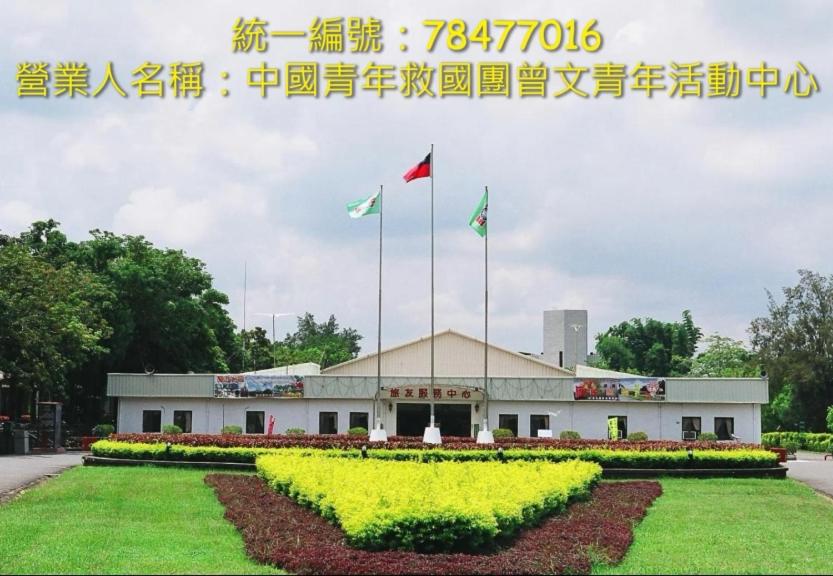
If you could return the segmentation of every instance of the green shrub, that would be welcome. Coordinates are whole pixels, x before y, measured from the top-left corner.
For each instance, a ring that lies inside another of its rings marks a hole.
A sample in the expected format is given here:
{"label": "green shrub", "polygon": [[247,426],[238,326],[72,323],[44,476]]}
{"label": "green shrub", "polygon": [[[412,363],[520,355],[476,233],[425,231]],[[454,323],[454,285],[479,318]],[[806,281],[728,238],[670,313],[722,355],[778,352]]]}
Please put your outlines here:
{"label": "green shrub", "polygon": [[497,428],[492,431],[493,437],[496,438],[510,438],[514,437],[514,433],[510,429],[504,428]]}
{"label": "green shrub", "polygon": [[[371,459],[401,461],[434,462],[496,461],[563,462],[576,459],[598,463],[604,468],[625,468],[634,469],[657,468],[664,469],[690,467],[687,451],[683,449],[670,451],[638,450],[615,450],[603,448],[566,449],[514,448],[504,450],[501,457],[496,449],[457,450],[438,448],[428,450],[414,449],[370,449],[367,454]],[[281,448],[194,446],[173,444],[168,448],[164,442],[150,443],[137,443],[101,440],[90,446],[95,456],[144,460],[154,460],[228,462],[253,463],[258,455],[281,453],[313,453],[335,458],[361,458],[361,451],[357,449]],[[770,451],[759,449],[713,450],[694,448],[693,453],[696,468],[762,468],[776,466],[778,455]]]}
{"label": "green shrub", "polygon": [[114,432],[115,428],[112,424],[99,424],[94,427],[92,431],[94,436],[101,437],[107,437]]}
{"label": "green shrub", "polygon": [[286,429],[285,434],[290,435],[304,435],[306,431],[302,428],[290,428]]}
{"label": "green shrub", "polygon": [[762,434],[762,445],[769,447],[786,447],[787,442],[794,442],[798,443],[800,449],[817,452],[826,452],[833,438],[833,434],[829,433],[811,433],[785,432],[770,432]]}
{"label": "green shrub", "polygon": [[647,433],[638,431],[636,432],[628,433],[627,440],[632,441],[647,441],[648,437]]}
{"label": "green shrub", "polygon": [[235,425],[227,425],[222,427],[221,434],[242,434],[242,430],[241,426]]}
{"label": "green shrub", "polygon": [[368,430],[364,427],[358,426],[360,427],[353,427],[348,430],[348,435],[353,436],[368,436]]}
{"label": "green shrub", "polygon": [[180,434],[184,431],[177,425],[173,424],[164,424],[161,431],[165,434]]}
{"label": "green shrub", "polygon": [[797,441],[793,440],[787,440],[783,446],[786,450],[788,454],[795,454],[801,447],[801,443]]}
{"label": "green shrub", "polygon": [[833,433],[833,406],[828,406],[826,414],[826,425],[829,432]]}
{"label": "green shrub", "polygon": [[718,436],[714,433],[710,432],[703,432],[698,435],[698,440],[705,441],[716,441],[718,440]]}
{"label": "green shrub", "polygon": [[564,430],[560,432],[559,438],[563,440],[581,440],[581,435],[577,431],[569,430]]}

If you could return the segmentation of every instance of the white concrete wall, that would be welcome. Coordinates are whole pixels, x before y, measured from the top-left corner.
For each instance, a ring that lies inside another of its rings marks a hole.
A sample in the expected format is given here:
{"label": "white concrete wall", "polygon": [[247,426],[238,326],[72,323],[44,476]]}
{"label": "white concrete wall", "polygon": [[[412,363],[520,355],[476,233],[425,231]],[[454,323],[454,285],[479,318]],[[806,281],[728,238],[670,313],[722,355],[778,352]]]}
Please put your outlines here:
{"label": "white concrete wall", "polygon": [[204,399],[172,398],[138,398],[124,397],[119,399],[117,430],[123,433],[142,432],[142,415],[144,410],[162,410],[162,425],[173,423],[173,411],[178,410],[192,410],[192,433],[218,434],[224,425],[238,425],[245,431],[246,411],[265,411],[265,428],[271,415],[276,419],[274,433],[284,433],[287,428],[302,428],[308,433],[317,434],[319,429],[319,412],[338,412],[338,433],[346,433],[349,428],[349,412],[368,412],[368,422],[372,427],[372,400],[284,399]]}
{"label": "white concrete wall", "polygon": [[538,432],[529,430],[531,415],[554,413],[550,420],[550,426],[556,439],[562,430],[575,430],[588,439],[601,439],[607,437],[607,417],[612,416],[627,416],[628,432],[645,432],[649,439],[682,440],[682,416],[701,417],[702,432],[714,432],[714,417],[734,417],[734,434],[744,442],[759,443],[761,435],[760,404],[678,404],[655,402],[595,402],[591,401],[573,402],[517,402],[491,401],[489,407],[489,428],[498,428],[499,414],[518,414],[518,432],[520,436],[533,436]]}
{"label": "white concrete wall", "polygon": [[[530,415],[554,413],[550,420],[550,426],[556,439],[562,430],[576,430],[586,439],[607,438],[607,417],[612,416],[628,416],[628,432],[646,432],[649,439],[680,440],[682,416],[701,417],[702,432],[714,432],[714,417],[734,417],[735,434],[744,442],[760,443],[761,433],[760,404],[688,404],[653,402],[521,402],[491,401],[489,405],[489,427],[498,428],[499,414],[518,414],[518,435],[528,437],[538,433],[529,429]],[[324,399],[283,400],[273,399],[227,399],[139,398],[124,397],[119,399],[118,432],[142,432],[142,410],[162,410],[162,425],[173,423],[174,410],[192,410],[192,433],[218,433],[224,425],[238,425],[245,430],[246,410],[263,410],[267,427],[270,415],[276,419],[274,433],[283,433],[288,428],[302,428],[308,433],[319,433],[319,412],[338,412],[338,433],[347,433],[350,412],[367,412],[369,426],[373,427],[373,402],[368,400]],[[383,426],[390,434],[396,434],[396,409],[389,411],[387,400],[380,403]],[[481,424],[483,416],[483,402],[477,414],[472,403],[472,424]]]}

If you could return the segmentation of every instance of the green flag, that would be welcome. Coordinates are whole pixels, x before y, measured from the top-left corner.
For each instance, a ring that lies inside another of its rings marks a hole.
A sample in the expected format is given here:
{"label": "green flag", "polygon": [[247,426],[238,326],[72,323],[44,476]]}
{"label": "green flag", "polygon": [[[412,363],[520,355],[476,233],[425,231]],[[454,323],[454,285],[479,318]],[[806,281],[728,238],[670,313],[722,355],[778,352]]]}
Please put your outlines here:
{"label": "green flag", "polygon": [[377,192],[367,199],[353,201],[347,204],[347,209],[350,217],[355,219],[370,214],[378,214],[380,210],[379,196],[380,192]]}
{"label": "green flag", "polygon": [[488,193],[485,192],[480,202],[470,217],[469,226],[478,234],[483,238],[487,233],[487,221],[488,199]]}

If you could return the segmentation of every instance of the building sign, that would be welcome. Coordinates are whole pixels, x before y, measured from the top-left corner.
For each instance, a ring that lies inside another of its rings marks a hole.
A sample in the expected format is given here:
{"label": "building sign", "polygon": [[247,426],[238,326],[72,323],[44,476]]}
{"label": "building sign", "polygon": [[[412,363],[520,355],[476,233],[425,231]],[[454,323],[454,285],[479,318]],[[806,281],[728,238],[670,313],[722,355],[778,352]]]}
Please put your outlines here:
{"label": "building sign", "polygon": [[586,378],[574,380],[574,400],[640,401],[665,401],[665,380],[649,379],[603,379]]}
{"label": "building sign", "polygon": [[300,398],[304,396],[304,381],[303,376],[287,375],[226,374],[223,375],[215,375],[215,397],[229,398],[246,397]]}
{"label": "building sign", "polygon": [[[478,388],[470,388],[458,386],[434,386],[433,395],[433,399],[437,401],[449,401],[453,400],[460,401],[481,401],[485,398],[482,390]],[[428,401],[430,397],[430,388],[427,386],[399,386],[401,387],[382,388],[380,398],[394,400],[419,400]]]}

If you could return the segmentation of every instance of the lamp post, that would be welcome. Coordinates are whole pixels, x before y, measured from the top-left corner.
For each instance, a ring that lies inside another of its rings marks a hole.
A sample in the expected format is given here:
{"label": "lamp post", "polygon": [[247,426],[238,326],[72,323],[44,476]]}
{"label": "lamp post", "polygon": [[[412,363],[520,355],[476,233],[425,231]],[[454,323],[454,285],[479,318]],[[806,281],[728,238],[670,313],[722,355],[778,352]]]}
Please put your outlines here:
{"label": "lamp post", "polygon": [[273,363],[273,367],[277,367],[277,361],[276,338],[276,318],[288,316],[294,316],[296,313],[256,313],[256,315],[263,316],[271,316],[272,320],[272,333]]}

